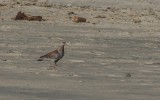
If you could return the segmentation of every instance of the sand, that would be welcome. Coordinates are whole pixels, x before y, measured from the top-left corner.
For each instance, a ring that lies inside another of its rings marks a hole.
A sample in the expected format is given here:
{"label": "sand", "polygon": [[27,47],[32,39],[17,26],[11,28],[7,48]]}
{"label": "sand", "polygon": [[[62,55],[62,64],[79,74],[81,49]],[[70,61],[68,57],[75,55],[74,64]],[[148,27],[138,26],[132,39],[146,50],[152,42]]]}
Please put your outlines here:
{"label": "sand", "polygon": [[[0,100],[159,100],[160,98],[160,66],[159,59],[160,61],[160,36],[159,32],[160,20],[160,0],[22,0],[1,0],[0,11],[0,81]],[[65,48],[65,55],[63,59],[58,62],[58,71],[51,70],[47,70],[53,63],[50,61],[45,61],[41,62],[37,61],[40,56],[55,49],[60,45],[62,41],[66,41],[68,44]],[[17,21],[11,19],[16,15],[19,10],[27,14],[41,16],[47,21],[29,21],[25,20]],[[74,12],[78,16],[88,19],[86,23],[76,23],[71,20],[71,16],[76,16],[68,12]]]}

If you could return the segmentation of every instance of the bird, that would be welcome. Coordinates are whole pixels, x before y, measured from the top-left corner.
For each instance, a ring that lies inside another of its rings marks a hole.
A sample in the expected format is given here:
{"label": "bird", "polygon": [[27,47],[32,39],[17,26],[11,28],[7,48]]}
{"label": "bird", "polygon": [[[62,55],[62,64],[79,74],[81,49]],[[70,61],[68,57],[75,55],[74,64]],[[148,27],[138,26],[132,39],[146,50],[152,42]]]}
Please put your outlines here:
{"label": "bird", "polygon": [[37,60],[40,61],[44,61],[44,59],[50,59],[52,62],[53,60],[54,66],[52,66],[47,70],[51,70],[55,69],[56,71],[57,62],[61,59],[63,58],[64,54],[64,47],[66,44],[66,42],[62,42],[62,45],[57,48],[57,49],[50,52],[42,56],[39,56],[41,57]]}

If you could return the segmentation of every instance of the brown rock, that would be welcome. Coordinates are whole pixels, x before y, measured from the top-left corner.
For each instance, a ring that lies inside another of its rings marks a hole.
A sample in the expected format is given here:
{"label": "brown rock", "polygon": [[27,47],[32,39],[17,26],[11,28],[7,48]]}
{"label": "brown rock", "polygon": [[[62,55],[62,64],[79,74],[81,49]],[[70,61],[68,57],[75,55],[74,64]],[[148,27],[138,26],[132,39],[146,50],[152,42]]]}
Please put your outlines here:
{"label": "brown rock", "polygon": [[27,20],[28,19],[26,14],[21,12],[22,11],[19,11],[16,16],[16,17],[12,19],[17,20]]}
{"label": "brown rock", "polygon": [[45,20],[41,17],[43,16],[37,16],[25,15],[27,14],[20,12],[22,11],[19,11],[14,19],[13,17],[12,19],[17,20],[22,20],[35,21],[43,21]]}
{"label": "brown rock", "polygon": [[42,21],[42,19],[43,21],[42,16],[28,16],[28,21]]}
{"label": "brown rock", "polygon": [[77,16],[73,16],[72,19],[72,21],[79,23],[80,22],[86,22],[86,18],[79,17]]}
{"label": "brown rock", "polygon": [[133,22],[136,23],[141,23],[141,22],[140,18],[135,17],[134,19],[133,17]]}

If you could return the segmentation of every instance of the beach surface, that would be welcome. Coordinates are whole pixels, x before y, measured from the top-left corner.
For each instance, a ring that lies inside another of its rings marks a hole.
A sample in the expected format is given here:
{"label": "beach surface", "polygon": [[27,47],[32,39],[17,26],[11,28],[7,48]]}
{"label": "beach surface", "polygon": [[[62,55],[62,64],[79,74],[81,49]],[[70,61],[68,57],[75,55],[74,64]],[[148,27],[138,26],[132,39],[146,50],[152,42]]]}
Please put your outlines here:
{"label": "beach surface", "polygon": [[[0,0],[0,100],[160,100],[160,23],[160,0]],[[65,48],[65,57],[58,62],[57,71],[51,70],[46,70],[54,63],[50,61],[37,61],[38,58],[44,54],[57,48],[65,40],[68,44]],[[42,16],[44,21],[13,20],[13,19],[20,10],[26,14],[34,16]],[[72,16],[77,16],[86,18],[86,23],[77,23],[72,21]]]}

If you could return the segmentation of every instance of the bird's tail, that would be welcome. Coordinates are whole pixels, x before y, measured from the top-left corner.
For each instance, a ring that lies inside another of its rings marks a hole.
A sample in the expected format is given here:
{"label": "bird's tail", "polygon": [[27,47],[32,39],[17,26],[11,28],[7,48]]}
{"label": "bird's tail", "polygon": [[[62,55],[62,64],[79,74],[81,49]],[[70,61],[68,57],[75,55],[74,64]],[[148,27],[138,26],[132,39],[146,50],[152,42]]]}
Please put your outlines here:
{"label": "bird's tail", "polygon": [[43,61],[43,58],[40,58],[36,61]]}
{"label": "bird's tail", "polygon": [[43,59],[47,56],[45,55],[41,56],[37,61],[43,61]]}

